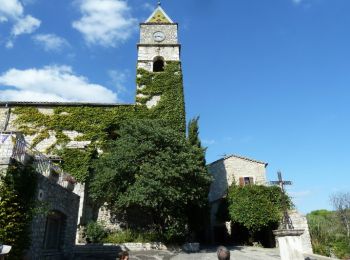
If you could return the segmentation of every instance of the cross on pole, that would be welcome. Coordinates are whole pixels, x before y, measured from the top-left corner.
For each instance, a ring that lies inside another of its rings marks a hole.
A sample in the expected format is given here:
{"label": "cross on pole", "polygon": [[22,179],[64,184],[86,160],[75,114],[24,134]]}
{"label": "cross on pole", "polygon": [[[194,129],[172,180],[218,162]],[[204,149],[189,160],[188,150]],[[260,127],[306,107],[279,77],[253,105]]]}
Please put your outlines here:
{"label": "cross on pole", "polygon": [[161,0],[158,0],[158,6],[161,6]]}
{"label": "cross on pole", "polygon": [[281,223],[281,228],[284,229],[294,229],[291,219],[288,213],[288,207],[286,199],[285,185],[292,185],[292,182],[283,180],[282,175],[282,174],[279,170],[278,172],[278,181],[272,181],[269,183],[273,185],[277,185],[280,187],[282,196],[281,198],[281,202],[283,211],[283,215]]}

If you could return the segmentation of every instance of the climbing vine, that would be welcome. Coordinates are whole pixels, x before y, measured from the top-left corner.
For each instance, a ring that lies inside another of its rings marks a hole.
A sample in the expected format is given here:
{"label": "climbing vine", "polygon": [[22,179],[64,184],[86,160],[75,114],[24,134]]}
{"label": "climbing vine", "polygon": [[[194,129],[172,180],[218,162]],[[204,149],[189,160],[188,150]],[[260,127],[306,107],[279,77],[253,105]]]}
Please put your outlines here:
{"label": "climbing vine", "polygon": [[[107,141],[117,139],[120,125],[127,120],[136,119],[153,119],[164,120],[168,126],[185,134],[185,115],[182,74],[181,69],[181,64],[178,62],[167,62],[164,72],[159,72],[153,73],[142,69],[138,69],[137,83],[139,87],[137,91],[136,105],[123,105],[106,107],[100,106],[59,106],[53,107],[51,113],[44,113],[36,107],[25,106],[19,107],[15,107],[14,112],[17,116],[15,122],[19,130],[23,132],[26,136],[33,136],[32,145],[34,147],[44,140],[54,136],[55,139],[52,145],[48,147],[46,153],[60,155],[63,159],[62,165],[64,170],[75,176],[78,181],[85,182],[88,176],[92,158],[95,156],[97,150],[103,148]],[[73,149],[67,148],[67,144],[71,141],[91,141],[87,145],[85,149]],[[161,97],[156,106],[147,109],[147,102],[156,96]],[[75,131],[80,134],[71,139],[65,131]]]}
{"label": "climbing vine", "polygon": [[164,72],[159,73],[159,72],[154,73],[141,69],[138,70],[138,74],[137,83],[140,88],[138,90],[138,94],[142,94],[144,96],[136,99],[138,103],[145,104],[152,99],[153,96],[161,95],[161,98],[157,106],[147,111],[146,117],[153,119],[163,119],[167,121],[169,126],[185,133],[185,112],[182,75],[180,66],[181,66],[179,62],[167,62]]}
{"label": "climbing vine", "polygon": [[30,162],[25,166],[18,163],[13,163],[4,175],[0,177],[0,239],[1,243],[11,245],[13,246],[10,256],[10,259],[21,259],[23,251],[29,247],[30,243],[30,225],[35,207],[34,201],[34,197],[37,185],[37,181],[36,174]]}

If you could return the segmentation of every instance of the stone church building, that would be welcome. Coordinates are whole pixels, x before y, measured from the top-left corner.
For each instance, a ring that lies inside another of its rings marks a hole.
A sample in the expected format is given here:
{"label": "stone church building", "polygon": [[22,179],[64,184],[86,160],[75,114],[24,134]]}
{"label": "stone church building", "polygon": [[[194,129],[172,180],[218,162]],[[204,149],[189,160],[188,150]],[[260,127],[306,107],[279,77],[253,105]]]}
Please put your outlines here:
{"label": "stone church building", "polygon": [[[241,186],[250,185],[269,185],[266,174],[266,170],[268,163],[245,157],[237,155],[228,155],[208,165],[208,168],[213,177],[213,181],[211,185],[209,195],[211,228],[212,241],[217,242],[222,242],[219,240],[226,235],[224,234],[232,235],[231,222],[225,222],[225,223],[218,221],[216,215],[221,202],[226,196],[229,187],[234,184]],[[295,229],[303,229],[305,230],[302,236],[301,236],[304,252],[312,254],[312,248],[310,235],[306,217],[295,210],[293,210],[289,213]]]}
{"label": "stone church building", "polygon": [[[33,219],[32,228],[32,246],[30,250],[35,259],[53,256],[45,259],[60,259],[61,256],[74,253],[74,241],[82,241],[79,232],[75,240],[76,227],[85,226],[90,220],[104,220],[110,228],[118,228],[118,223],[103,205],[95,205],[89,198],[88,184],[83,177],[89,174],[87,166],[76,167],[80,158],[89,158],[89,151],[102,152],[100,144],[109,140],[120,123],[131,118],[162,119],[175,129],[184,132],[186,123],[181,62],[181,46],[178,40],[178,24],[173,21],[159,5],[145,22],[140,24],[140,41],[137,45],[137,85],[136,100],[134,104],[67,103],[57,102],[0,102],[0,169],[6,169],[12,159],[17,160],[18,150],[22,154],[28,154],[46,165],[47,171],[38,170],[40,180],[37,192],[37,199],[48,203],[50,211],[55,214]],[[214,222],[218,203],[225,195],[228,187],[234,182],[240,185],[251,184],[266,185],[266,163],[239,156],[228,156],[210,164],[209,168],[214,177],[209,197],[212,208],[212,226],[223,224]],[[79,182],[71,186],[70,175],[77,177]],[[1,141],[10,136],[15,142]],[[51,233],[55,232],[55,240],[49,238]],[[58,178],[56,172],[62,173]],[[302,225],[306,225],[303,219]]]}
{"label": "stone church building", "polygon": [[[159,5],[146,21],[140,24],[140,41],[137,45],[137,83],[136,102],[132,104],[127,104],[40,102],[20,102],[14,101],[0,102],[0,170],[5,171],[14,159],[25,165],[26,161],[21,159],[29,156],[33,157],[35,161],[34,165],[41,167],[37,171],[40,180],[37,190],[37,200],[48,204],[50,215],[34,218],[32,226],[32,244],[30,252],[33,259],[60,259],[60,257],[72,254],[74,243],[82,241],[79,232],[79,227],[86,225],[89,221],[106,221],[108,228],[118,228],[118,222],[110,216],[109,211],[101,205],[95,205],[89,198],[88,184],[84,179],[89,174],[88,169],[79,158],[90,158],[91,152],[100,153],[104,151],[100,144],[112,138],[115,130],[121,122],[130,119],[144,118],[162,120],[174,129],[185,133],[186,125],[182,73],[180,55],[181,47],[178,40],[178,24],[171,19]],[[73,175],[78,179],[78,183],[69,182]]]}

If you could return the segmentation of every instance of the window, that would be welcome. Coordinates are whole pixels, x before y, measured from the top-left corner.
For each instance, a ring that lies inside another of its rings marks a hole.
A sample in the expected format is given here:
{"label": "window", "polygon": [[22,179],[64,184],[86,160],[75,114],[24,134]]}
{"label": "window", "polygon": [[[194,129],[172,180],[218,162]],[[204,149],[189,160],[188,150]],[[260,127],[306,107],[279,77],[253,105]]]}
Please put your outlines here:
{"label": "window", "polygon": [[254,184],[254,180],[253,177],[240,177],[239,180],[239,185],[242,186],[248,185],[252,185]]}
{"label": "window", "polygon": [[61,245],[63,242],[63,235],[65,220],[65,216],[61,213],[57,211],[53,211],[48,214],[46,222],[45,232],[44,243],[44,249],[53,250],[59,250]]}
{"label": "window", "polygon": [[164,61],[162,57],[157,57],[154,59],[153,66],[153,72],[160,72],[164,71]]}

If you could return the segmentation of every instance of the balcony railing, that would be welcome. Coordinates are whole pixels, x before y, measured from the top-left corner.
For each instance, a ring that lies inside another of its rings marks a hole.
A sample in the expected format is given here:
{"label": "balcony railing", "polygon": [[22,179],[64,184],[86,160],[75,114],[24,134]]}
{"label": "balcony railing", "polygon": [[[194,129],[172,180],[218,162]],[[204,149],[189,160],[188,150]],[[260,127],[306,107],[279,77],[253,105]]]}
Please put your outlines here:
{"label": "balcony railing", "polygon": [[21,133],[17,132],[0,132],[0,154],[3,159],[10,158],[24,165],[25,165],[31,157],[34,161],[33,162],[33,166],[38,173],[50,178],[51,179],[55,179],[51,176],[57,176],[57,184],[67,187],[67,182],[74,184],[76,180],[71,175],[63,171],[63,169],[57,164],[53,162],[50,158],[34,148],[30,144],[25,141],[24,137]]}

